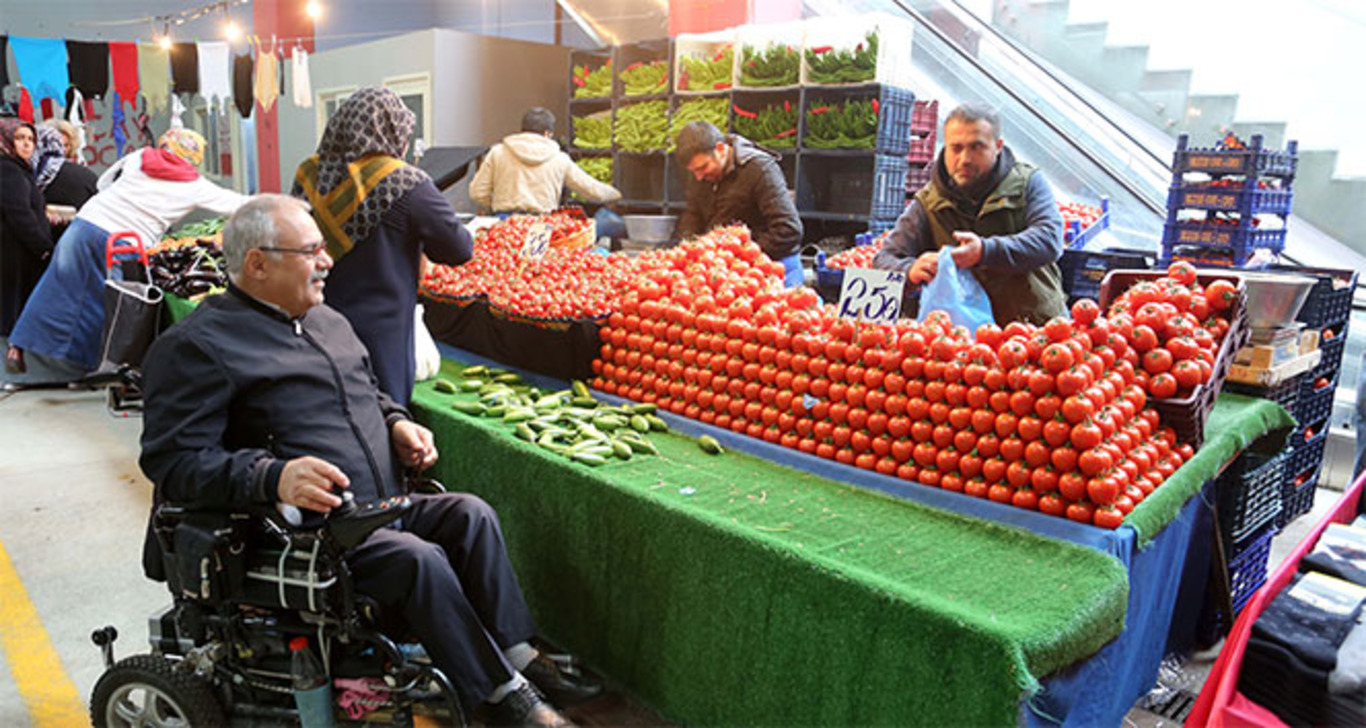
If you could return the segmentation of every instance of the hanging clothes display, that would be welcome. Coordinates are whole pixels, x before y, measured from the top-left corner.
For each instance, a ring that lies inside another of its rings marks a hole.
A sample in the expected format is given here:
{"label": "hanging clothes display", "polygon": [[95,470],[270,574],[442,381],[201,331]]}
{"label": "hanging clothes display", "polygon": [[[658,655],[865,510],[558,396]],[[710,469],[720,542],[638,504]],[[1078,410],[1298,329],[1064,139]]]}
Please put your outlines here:
{"label": "hanging clothes display", "polygon": [[159,112],[165,109],[170,91],[170,71],[168,51],[153,43],[137,43],[137,68],[141,93],[152,111]]}
{"label": "hanging clothes display", "polygon": [[35,97],[61,99],[70,83],[67,66],[67,55],[65,42],[60,39],[34,38],[10,35],[9,44],[14,54],[18,79]]}
{"label": "hanging clothes display", "polygon": [[102,98],[107,91],[109,83],[109,71],[110,59],[109,44],[102,42],[68,41],[66,47],[69,60],[68,65],[71,84],[87,98]]}
{"label": "hanging clothes display", "polygon": [[301,47],[297,47],[293,50],[291,62],[292,75],[291,79],[293,103],[297,106],[303,108],[311,108],[312,101],[311,83],[309,69],[309,53]]}
{"label": "hanging clothes display", "polygon": [[7,68],[8,64],[6,60],[6,52],[8,41],[8,35],[0,35],[0,89],[2,89],[10,84]]}
{"label": "hanging clothes display", "polygon": [[199,66],[197,44],[192,42],[178,42],[172,44],[169,54],[173,90],[175,94],[195,94],[200,92]]}
{"label": "hanging clothes display", "polygon": [[256,101],[266,113],[271,111],[279,94],[279,63],[273,47],[268,53],[258,43],[258,52],[256,61],[254,89]]}
{"label": "hanging clothes display", "polygon": [[132,42],[109,42],[110,62],[113,80],[113,89],[123,101],[131,101],[135,103],[140,89],[138,70],[138,49],[136,44]]}
{"label": "hanging clothes display", "polygon": [[235,55],[233,61],[233,95],[234,103],[242,118],[250,118],[254,101],[253,88],[254,68],[253,55],[250,49],[247,53],[240,55]]}
{"label": "hanging clothes display", "polygon": [[123,110],[123,101],[119,92],[115,91],[113,95],[113,102],[111,106],[111,135],[115,142],[117,156],[121,158],[128,141],[128,137],[125,125],[125,114]]}
{"label": "hanging clothes display", "polygon": [[216,110],[220,103],[228,101],[232,93],[229,65],[230,49],[226,42],[199,42],[198,47],[198,57],[200,88],[200,93]]}
{"label": "hanging clothes display", "polygon": [[[86,100],[78,86],[73,86],[68,89],[66,96],[66,121],[75,127],[77,135],[76,149],[84,149],[87,143],[86,136]],[[83,157],[78,156],[77,163],[85,164]]]}
{"label": "hanging clothes display", "polygon": [[27,87],[21,87],[17,112],[18,118],[31,124],[35,123],[34,108],[31,96]]}

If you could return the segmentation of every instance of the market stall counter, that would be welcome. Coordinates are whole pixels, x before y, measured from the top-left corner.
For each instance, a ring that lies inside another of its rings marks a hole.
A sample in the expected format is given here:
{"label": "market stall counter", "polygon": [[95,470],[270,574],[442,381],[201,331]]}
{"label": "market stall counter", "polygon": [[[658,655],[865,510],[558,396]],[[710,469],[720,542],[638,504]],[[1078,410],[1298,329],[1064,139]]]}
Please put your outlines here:
{"label": "market stall counter", "polygon": [[[1268,430],[1291,424],[1279,406],[1244,398],[1222,399],[1211,418],[1211,438],[1199,455],[1131,516],[1132,524],[1111,532],[894,480],[727,433],[717,436],[757,453],[708,457],[689,436],[660,437],[657,457],[641,457],[599,468],[578,464],[512,437],[497,419],[471,417],[451,408],[460,395],[437,392],[429,382],[418,386],[413,407],[436,434],[442,455],[437,474],[453,487],[478,493],[498,508],[525,593],[547,634],[672,718],[707,724],[907,724],[1115,723],[1152,680],[1171,621],[1181,574],[1203,500],[1191,498],[1235,452]],[[691,433],[717,430],[677,417],[669,421]],[[447,360],[442,375],[458,379],[461,365]],[[472,363],[478,357],[446,347],[444,353]]]}

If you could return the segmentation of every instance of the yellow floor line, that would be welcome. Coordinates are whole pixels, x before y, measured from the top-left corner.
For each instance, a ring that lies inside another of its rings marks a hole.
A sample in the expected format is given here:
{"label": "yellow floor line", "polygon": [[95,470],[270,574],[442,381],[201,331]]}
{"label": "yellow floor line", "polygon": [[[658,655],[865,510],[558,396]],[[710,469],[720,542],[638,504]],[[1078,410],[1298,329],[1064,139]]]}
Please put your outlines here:
{"label": "yellow floor line", "polygon": [[90,724],[88,712],[73,683],[66,673],[32,602],[4,547],[0,541],[0,641],[19,692],[28,708],[31,723],[34,728],[63,728]]}

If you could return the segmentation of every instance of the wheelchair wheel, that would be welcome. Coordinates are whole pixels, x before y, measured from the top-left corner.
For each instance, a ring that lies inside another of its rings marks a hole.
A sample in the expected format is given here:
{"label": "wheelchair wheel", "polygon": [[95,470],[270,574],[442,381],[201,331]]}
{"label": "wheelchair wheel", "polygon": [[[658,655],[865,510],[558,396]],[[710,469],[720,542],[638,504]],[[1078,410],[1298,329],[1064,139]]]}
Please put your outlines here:
{"label": "wheelchair wheel", "polygon": [[91,701],[91,717],[94,728],[115,728],[187,726],[194,728],[211,728],[228,724],[223,711],[210,689],[207,681],[187,671],[176,670],[169,660],[151,655],[138,655],[122,659],[101,676],[94,689]]}

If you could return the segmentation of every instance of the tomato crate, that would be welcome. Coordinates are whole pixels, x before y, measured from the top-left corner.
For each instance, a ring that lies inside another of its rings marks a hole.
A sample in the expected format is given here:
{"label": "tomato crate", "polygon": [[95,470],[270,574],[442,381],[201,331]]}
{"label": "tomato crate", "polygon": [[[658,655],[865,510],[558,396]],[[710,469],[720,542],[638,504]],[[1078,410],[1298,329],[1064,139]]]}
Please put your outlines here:
{"label": "tomato crate", "polygon": [[[1237,296],[1229,316],[1230,326],[1219,347],[1210,379],[1184,398],[1149,399],[1149,403],[1157,410],[1163,424],[1174,428],[1179,441],[1188,443],[1198,450],[1203,444],[1205,423],[1232,365],[1236,351],[1245,345],[1251,334],[1247,325],[1246,286],[1240,276],[1202,270],[1197,278],[1200,285],[1208,285],[1216,280],[1226,280],[1235,285]],[[1155,280],[1164,276],[1166,271],[1113,270],[1106,275],[1101,285],[1099,303],[1102,309],[1107,309],[1112,301],[1138,281]]]}
{"label": "tomato crate", "polygon": [[1110,248],[1102,251],[1065,250],[1058,263],[1062,276],[1064,289],[1070,298],[1099,298],[1102,281],[1111,270],[1122,269],[1150,269],[1156,261],[1152,254],[1142,251]]}
{"label": "tomato crate", "polygon": [[1257,229],[1245,223],[1234,225],[1209,224],[1202,221],[1178,221],[1165,223],[1163,242],[1164,251],[1175,246],[1186,245],[1221,249],[1232,255],[1237,266],[1243,265],[1256,249],[1268,249],[1277,253],[1283,249],[1286,236],[1286,229]]}
{"label": "tomato crate", "polygon": [[1311,470],[1297,474],[1288,470],[1281,484],[1280,492],[1282,505],[1276,520],[1277,527],[1282,528],[1300,516],[1312,511],[1319,471],[1317,466]]}
{"label": "tomato crate", "polygon": [[883,154],[907,155],[911,147],[911,125],[915,94],[908,89],[882,84],[868,84],[862,86],[810,89],[805,93],[802,108],[799,144],[803,150],[815,149],[827,153],[839,151],[845,147],[812,146],[808,140],[812,138],[809,128],[810,113],[823,108],[833,109],[852,102],[870,102],[877,117],[877,124],[871,147],[851,147],[850,151],[857,153],[877,152]]}
{"label": "tomato crate", "polygon": [[1246,148],[1236,150],[1189,147],[1189,134],[1180,134],[1174,155],[1172,167],[1174,173],[1198,172],[1213,175],[1277,176],[1285,178],[1294,178],[1297,164],[1297,141],[1289,141],[1285,151],[1263,149],[1263,135],[1253,134]]}
{"label": "tomato crate", "polygon": [[[1324,420],[1329,417],[1332,411],[1337,379],[1336,375],[1329,377],[1317,377],[1312,374],[1303,378],[1297,408],[1293,413],[1298,421],[1303,424]],[[1326,379],[1327,383],[1320,387],[1315,385],[1321,379]]]}
{"label": "tomato crate", "polygon": [[1301,384],[1305,376],[1301,374],[1290,377],[1271,387],[1262,387],[1230,381],[1225,384],[1225,390],[1244,395],[1268,400],[1279,404],[1294,416],[1300,398]]}
{"label": "tomato crate", "polygon": [[1349,320],[1358,280],[1358,271],[1350,269],[1336,269],[1278,265],[1273,268],[1316,278],[1317,282],[1311,290],[1297,316],[1297,320],[1303,322],[1310,328],[1332,328]]}
{"label": "tomato crate", "polygon": [[1228,571],[1232,605],[1235,616],[1239,613],[1259,588],[1266,582],[1271,543],[1278,530],[1274,523],[1268,523],[1246,540],[1235,546],[1228,563]]}
{"label": "tomato crate", "polygon": [[1101,213],[1091,225],[1083,228],[1079,220],[1074,219],[1068,222],[1064,230],[1064,242],[1067,249],[1081,250],[1102,231],[1107,229],[1111,226],[1110,199],[1102,196],[1100,207]]}
{"label": "tomato crate", "polygon": [[1218,477],[1216,482],[1218,517],[1225,543],[1230,546],[1247,538],[1252,533],[1268,523],[1273,523],[1281,509],[1281,485],[1284,479],[1285,452],[1267,458],[1246,451]]}
{"label": "tomato crate", "polygon": [[1289,189],[1261,189],[1253,185],[1222,187],[1207,183],[1192,183],[1174,186],[1169,190],[1168,205],[1171,209],[1180,208],[1232,212],[1247,216],[1263,213],[1285,215],[1290,213],[1294,192]]}
{"label": "tomato crate", "polygon": [[1286,472],[1301,474],[1316,469],[1321,465],[1324,456],[1326,443],[1330,427],[1330,421],[1326,418],[1318,421],[1309,421],[1301,420],[1301,425],[1291,434],[1291,448],[1287,462]]}
{"label": "tomato crate", "polygon": [[1340,369],[1345,347],[1348,325],[1344,322],[1335,330],[1331,328],[1325,329],[1325,333],[1332,330],[1332,337],[1321,337],[1319,347],[1321,354],[1320,362],[1311,373],[1314,378],[1321,377],[1331,379],[1336,377]]}

